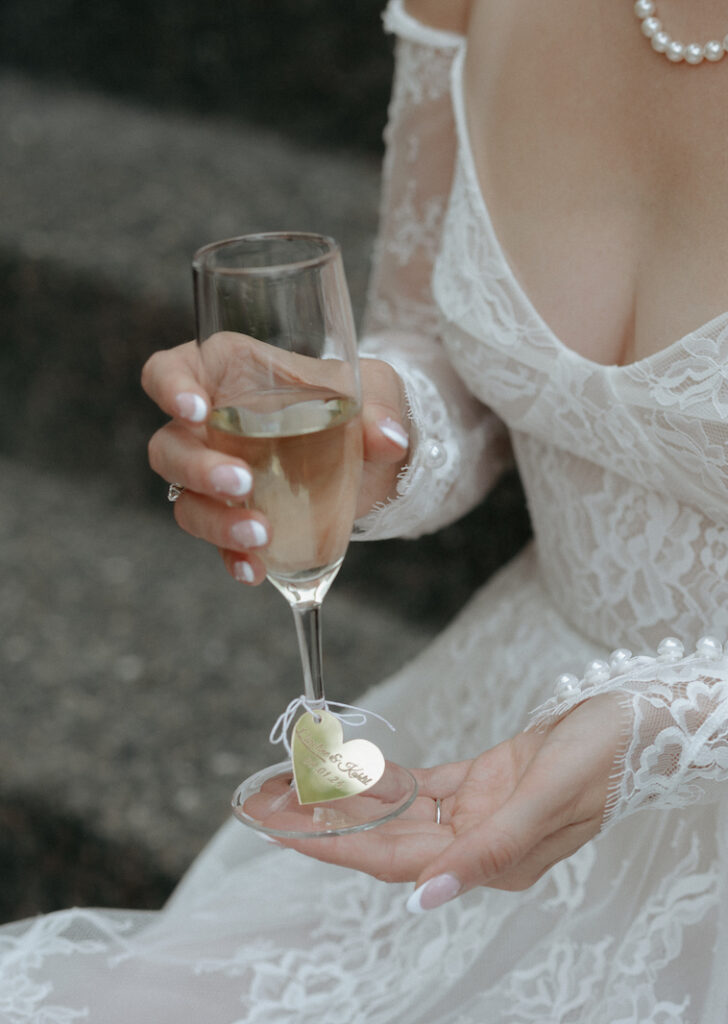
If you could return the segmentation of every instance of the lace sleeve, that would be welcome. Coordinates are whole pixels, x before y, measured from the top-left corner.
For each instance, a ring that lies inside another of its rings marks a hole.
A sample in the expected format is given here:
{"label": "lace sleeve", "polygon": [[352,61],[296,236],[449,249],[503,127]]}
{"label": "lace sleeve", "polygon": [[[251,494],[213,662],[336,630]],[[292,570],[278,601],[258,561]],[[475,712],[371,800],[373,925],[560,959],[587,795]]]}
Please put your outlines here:
{"label": "lace sleeve", "polygon": [[719,798],[727,790],[719,784],[728,781],[728,657],[719,641],[705,636],[697,643],[695,652],[686,656],[681,641],[668,637],[659,645],[657,657],[633,657],[628,650],[616,650],[607,661],[594,661],[588,665],[582,679],[566,673],[557,680],[555,696],[533,713],[533,727],[550,726],[587,698],[604,693],[613,693],[624,713],[624,740],[613,767],[610,789],[602,825],[603,829],[646,806],[672,808]]}
{"label": "lace sleeve", "polygon": [[411,422],[410,460],[398,483],[397,498],[358,521],[355,534],[360,540],[415,535],[436,529],[470,510],[492,485],[508,461],[509,449],[505,429],[499,420],[474,397],[452,367],[439,340],[439,315],[432,296],[431,278],[453,174],[455,147],[454,122],[450,97],[450,70],[463,39],[455,34],[427,28],[407,14],[401,0],[391,0],[384,15],[385,27],[398,36],[393,91],[387,128],[380,223],[360,348],[363,356],[379,358],[391,364],[403,380]]}

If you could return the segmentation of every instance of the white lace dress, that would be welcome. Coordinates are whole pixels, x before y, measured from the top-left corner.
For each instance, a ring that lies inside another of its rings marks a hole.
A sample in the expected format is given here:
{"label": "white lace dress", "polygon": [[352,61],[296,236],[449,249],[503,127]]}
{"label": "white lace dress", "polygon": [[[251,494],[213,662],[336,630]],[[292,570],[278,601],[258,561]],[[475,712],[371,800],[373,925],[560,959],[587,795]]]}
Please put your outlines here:
{"label": "white lace dress", "polygon": [[[588,1024],[726,1024],[728,1007],[728,661],[717,641],[728,633],[728,312],[631,367],[599,366],[567,349],[540,318],[508,267],[479,190],[465,128],[461,87],[462,39],[422,28],[393,0],[386,17],[398,36],[398,68],[389,129],[382,230],[364,349],[390,359],[406,380],[417,444],[397,500],[359,525],[371,537],[432,530],[477,502],[514,451],[526,490],[537,539],[479,593],[421,657],[362,700],[405,726],[396,736],[401,761],[423,765],[474,755],[521,729],[539,704],[542,717],[557,715],[591,692],[614,690],[632,717],[633,727],[616,766],[603,833],[523,893],[477,890],[429,914],[413,917],[403,908],[410,886],[390,886],[268,846],[235,822],[221,830],[160,914],[70,910],[0,929],[0,1020],[5,1024],[234,1024]],[[578,677],[562,680],[558,698],[551,695],[560,672]]]}

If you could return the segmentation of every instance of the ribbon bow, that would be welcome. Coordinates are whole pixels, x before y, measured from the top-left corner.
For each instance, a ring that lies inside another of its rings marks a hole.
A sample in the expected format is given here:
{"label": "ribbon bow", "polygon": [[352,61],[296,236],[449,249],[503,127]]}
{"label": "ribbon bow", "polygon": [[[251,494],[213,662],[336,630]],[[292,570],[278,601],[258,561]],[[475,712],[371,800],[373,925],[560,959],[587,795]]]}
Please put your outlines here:
{"label": "ribbon bow", "polygon": [[[396,731],[395,727],[385,718],[375,712],[366,710],[357,706],[339,702],[329,702],[324,699],[316,701],[302,695],[291,701],[283,713],[279,716],[270,732],[269,739],[271,743],[283,743],[289,758],[292,754],[288,733],[300,708],[312,714],[315,720],[319,712],[326,711],[333,715],[343,724],[353,727],[359,727],[365,724],[369,717],[377,718],[387,726],[392,732]],[[344,713],[333,711],[333,707],[350,710]]]}

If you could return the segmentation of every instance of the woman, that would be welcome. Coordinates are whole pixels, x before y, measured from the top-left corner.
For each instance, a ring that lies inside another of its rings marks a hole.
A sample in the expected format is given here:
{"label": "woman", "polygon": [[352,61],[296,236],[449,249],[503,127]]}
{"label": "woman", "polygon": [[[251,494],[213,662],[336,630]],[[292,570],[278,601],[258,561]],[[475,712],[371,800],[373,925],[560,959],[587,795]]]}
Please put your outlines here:
{"label": "woman", "polygon": [[[386,19],[401,40],[388,140],[382,231],[363,342],[367,471],[361,499],[361,529],[371,538],[432,530],[469,509],[500,474],[511,444],[529,499],[536,541],[482,590],[422,657],[362,701],[398,721],[401,761],[438,765],[420,773],[422,795],[409,816],[371,834],[297,844],[301,851],[366,873],[343,872],[263,845],[237,825],[222,830],[160,916],[149,923],[106,915],[46,919],[8,939],[17,983],[35,987],[35,1005],[80,1010],[88,1003],[96,1020],[255,1021],[478,1022],[724,1022],[728,1011],[727,977],[728,663],[719,640],[726,636],[725,570],[728,566],[725,361],[728,354],[728,202],[725,151],[727,64],[722,43],[697,65],[698,50],[680,50],[670,41],[728,33],[723,4],[661,0],[665,34],[650,5],[568,0],[504,4],[489,0],[392,0]],[[220,500],[255,486],[245,464],[205,448],[200,431],[209,407],[190,344],[151,358],[144,387],[173,419],[151,442],[151,463],[166,480],[184,485],[174,511],[181,527],[220,546],[229,571],[244,583],[260,582],[266,521]],[[413,883],[401,891],[370,878]],[[36,994],[50,976],[56,989]]]}

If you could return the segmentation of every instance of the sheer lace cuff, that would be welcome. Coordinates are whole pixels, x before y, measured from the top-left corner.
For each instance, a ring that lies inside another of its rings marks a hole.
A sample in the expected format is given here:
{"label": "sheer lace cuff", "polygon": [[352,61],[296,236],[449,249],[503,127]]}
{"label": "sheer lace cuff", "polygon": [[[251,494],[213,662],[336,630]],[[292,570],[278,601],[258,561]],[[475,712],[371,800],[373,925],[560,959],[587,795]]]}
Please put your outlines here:
{"label": "sheer lace cuff", "polygon": [[395,71],[385,136],[386,148],[384,161],[379,230],[375,246],[364,324],[365,334],[395,329],[434,335],[439,329],[439,318],[432,294],[432,276],[434,261],[439,248],[443,220],[451,188],[456,144],[450,89],[451,67],[460,37],[422,26],[405,12],[401,3],[390,3],[385,16],[385,26],[398,36],[395,54]]}
{"label": "sheer lace cuff", "polygon": [[394,82],[387,129],[379,232],[375,248],[361,352],[388,362],[403,380],[411,421],[410,461],[398,482],[397,496],[356,523],[355,538],[380,539],[396,536],[413,537],[433,531],[464,514],[484,495],[509,460],[509,445],[505,428],[472,394],[455,371],[440,342],[440,315],[432,293],[432,276],[452,182],[456,143],[450,89],[450,67],[463,37],[431,29],[415,20],[397,0],[387,7],[384,26],[398,36]]}
{"label": "sheer lace cuff", "polygon": [[510,461],[510,446],[506,430],[502,422],[474,399],[450,365],[446,355],[437,340],[391,333],[362,340],[361,356],[382,359],[395,369],[403,383],[409,415],[410,458],[397,484],[397,498],[377,507],[355,524],[354,539],[371,540],[395,537],[415,537],[425,532],[432,532],[462,515],[477,503]]}
{"label": "sheer lace cuff", "polygon": [[628,650],[615,650],[608,661],[591,661],[581,679],[569,674],[558,677],[555,696],[533,712],[531,727],[551,726],[588,697],[612,692],[625,712],[625,739],[615,760],[602,829],[645,807],[673,808],[716,799],[726,791],[722,783],[728,782],[728,658],[718,640],[706,636],[698,641],[695,652],[686,656],[681,641],[669,637],[659,645],[657,657],[633,657]]}

